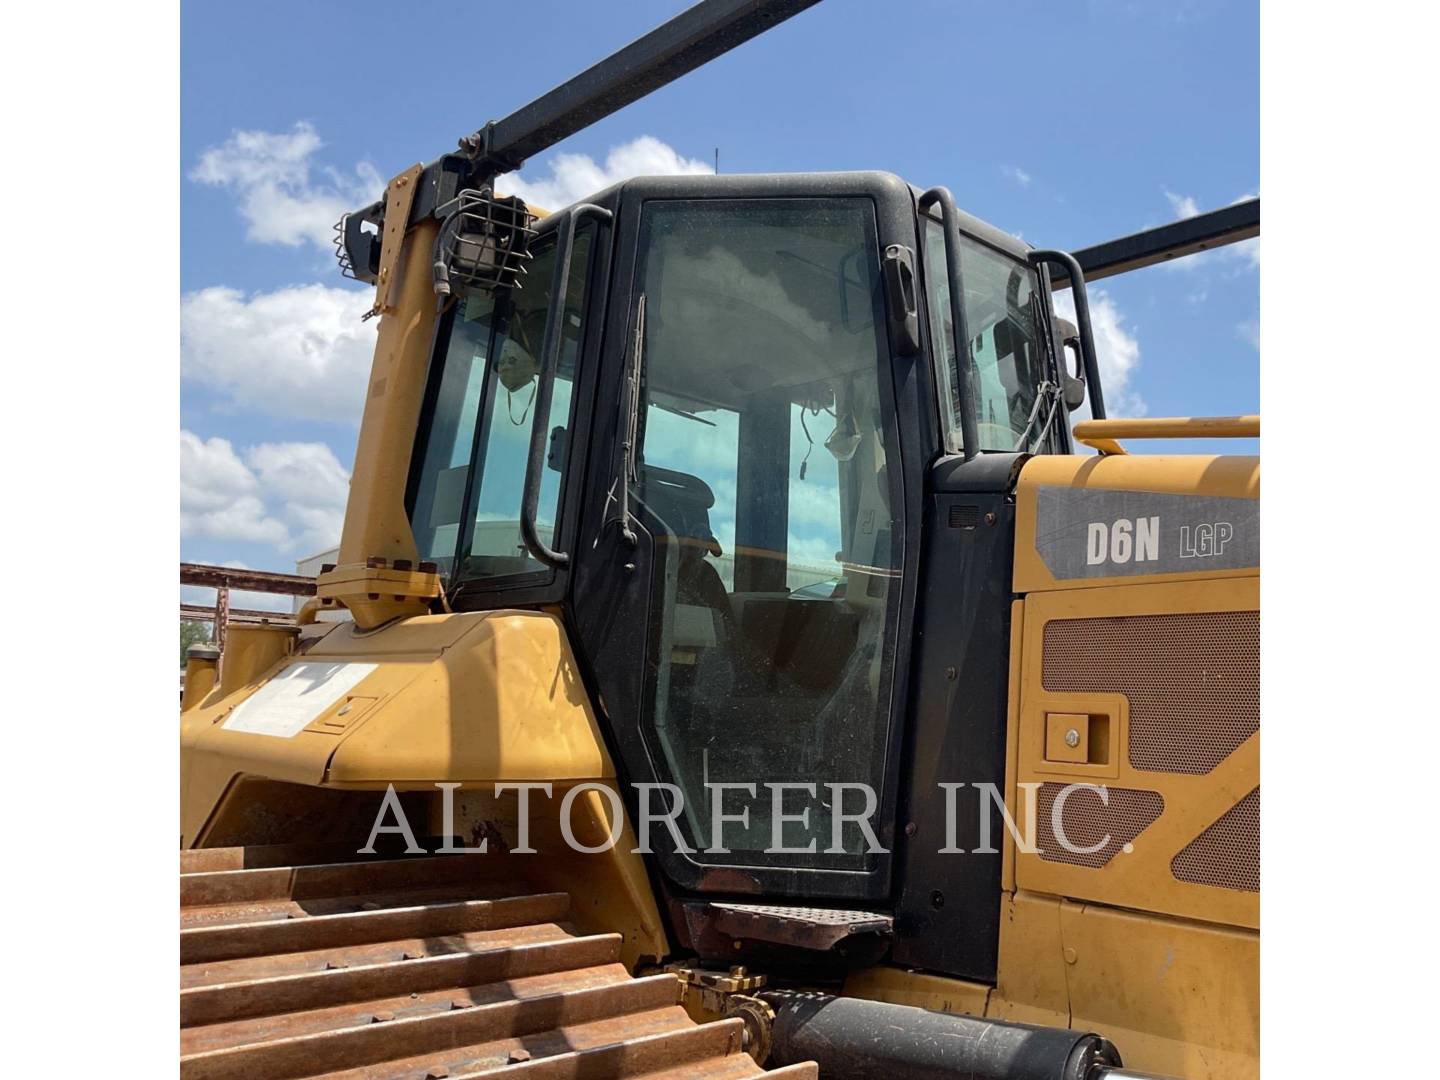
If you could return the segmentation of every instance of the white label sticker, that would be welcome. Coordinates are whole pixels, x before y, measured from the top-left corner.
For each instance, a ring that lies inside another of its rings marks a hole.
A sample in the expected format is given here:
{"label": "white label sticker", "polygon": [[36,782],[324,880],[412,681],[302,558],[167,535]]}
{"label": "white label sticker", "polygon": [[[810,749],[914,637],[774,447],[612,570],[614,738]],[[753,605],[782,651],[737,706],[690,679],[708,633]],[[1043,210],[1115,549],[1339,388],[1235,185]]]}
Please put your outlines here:
{"label": "white label sticker", "polygon": [[286,668],[233,711],[221,726],[228,730],[291,739],[377,668],[375,663],[316,662],[295,663]]}

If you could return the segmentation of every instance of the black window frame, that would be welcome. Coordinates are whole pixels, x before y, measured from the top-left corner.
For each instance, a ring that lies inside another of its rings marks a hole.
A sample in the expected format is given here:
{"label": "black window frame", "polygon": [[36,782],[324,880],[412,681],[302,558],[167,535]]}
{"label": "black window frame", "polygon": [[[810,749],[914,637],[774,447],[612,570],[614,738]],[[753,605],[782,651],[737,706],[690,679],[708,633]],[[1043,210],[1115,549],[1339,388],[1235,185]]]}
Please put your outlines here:
{"label": "black window frame", "polygon": [[[872,172],[782,175],[637,178],[619,186],[614,264],[601,366],[602,384],[595,400],[596,431],[585,485],[591,496],[580,528],[584,543],[567,612],[580,645],[586,678],[602,708],[632,821],[639,813],[636,783],[654,783],[661,777],[644,738],[648,689],[640,658],[651,656],[646,625],[653,582],[652,547],[646,534],[634,550],[623,543],[613,507],[603,496],[621,470],[617,420],[637,282],[641,210],[647,201],[669,199],[796,199],[864,197],[873,203],[879,249],[896,242],[916,251],[918,240],[913,189],[892,174]],[[874,903],[889,898],[897,837],[896,809],[906,732],[925,495],[922,475],[939,453],[937,412],[926,354],[905,355],[888,317],[884,329],[889,350],[889,379],[880,371],[880,404],[899,439],[899,460],[886,472],[901,534],[894,539],[901,569],[895,589],[894,652],[886,698],[888,715],[876,832],[884,850],[863,871],[701,863],[677,851],[665,827],[651,831],[654,860],[668,895],[743,895]]]}
{"label": "black window frame", "polygon": [[[598,377],[597,361],[604,324],[613,231],[609,223],[590,217],[578,225],[577,238],[589,233],[582,340],[576,359],[576,378],[572,381],[571,410],[566,425],[566,464],[557,498],[556,543],[566,550],[573,548],[583,500],[582,482],[592,409],[591,405]],[[489,408],[495,380],[487,377],[487,390],[477,400],[477,424],[467,476],[466,514],[462,514],[451,575],[446,578],[447,601],[454,611],[471,611],[555,603],[563,599],[568,587],[569,569],[544,566],[523,572],[457,580],[458,555],[473,534],[473,522],[465,522],[470,506],[468,493],[476,482],[477,456],[485,451],[479,425]],[[412,522],[444,373],[444,365],[459,305],[456,301],[443,310],[435,322],[424,391],[408,471],[405,501],[406,520]],[[558,227],[567,219],[563,211],[540,219],[530,246],[559,242]],[[487,356],[492,355],[495,331],[493,327]],[[550,422],[553,429],[559,419],[552,415]]]}

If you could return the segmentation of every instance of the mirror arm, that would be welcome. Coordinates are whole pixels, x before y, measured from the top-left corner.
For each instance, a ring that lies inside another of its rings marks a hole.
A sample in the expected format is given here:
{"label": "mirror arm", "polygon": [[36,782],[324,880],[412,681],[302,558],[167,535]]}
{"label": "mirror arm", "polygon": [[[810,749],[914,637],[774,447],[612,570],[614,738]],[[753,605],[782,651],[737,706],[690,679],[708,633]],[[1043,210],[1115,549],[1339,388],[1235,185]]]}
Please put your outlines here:
{"label": "mirror arm", "polygon": [[[542,360],[535,400],[521,508],[520,533],[526,548],[540,562],[557,569],[569,566],[569,554],[551,548],[539,535],[536,522],[552,400],[564,327],[565,304],[570,274],[570,265],[576,231],[582,217],[593,216],[603,221],[612,220],[611,212],[593,204],[580,204],[571,208],[557,227],[559,237],[542,350]],[[582,348],[584,324],[582,319]]]}
{"label": "mirror arm", "polygon": [[1029,263],[1038,268],[1043,263],[1053,263],[1064,267],[1069,277],[1074,302],[1079,333],[1079,345],[1091,406],[1091,414],[1096,419],[1104,419],[1106,415],[1093,336],[1087,292],[1083,272],[1077,260],[1067,251],[1038,249],[1028,252]]}

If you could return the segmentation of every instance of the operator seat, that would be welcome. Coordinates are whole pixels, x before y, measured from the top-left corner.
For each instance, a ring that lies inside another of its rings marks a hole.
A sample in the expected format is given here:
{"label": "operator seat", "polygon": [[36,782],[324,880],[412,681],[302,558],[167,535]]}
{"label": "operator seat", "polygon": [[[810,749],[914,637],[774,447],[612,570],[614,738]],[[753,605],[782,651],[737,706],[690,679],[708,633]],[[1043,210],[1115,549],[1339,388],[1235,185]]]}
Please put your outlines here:
{"label": "operator seat", "polygon": [[665,603],[667,607],[657,659],[664,674],[665,715],[694,745],[707,746],[724,730],[723,705],[731,700],[736,685],[735,618],[723,580],[706,556],[722,554],[710,525],[709,511],[715,495],[704,481],[694,475],[642,464],[637,499],[664,528],[656,537],[656,555],[666,566]]}
{"label": "operator seat", "polygon": [[733,639],[734,617],[728,594],[716,568],[705,559],[707,555],[719,557],[723,551],[711,528],[708,511],[715,501],[713,492],[703,480],[693,475],[649,465],[641,465],[638,497],[641,503],[667,527],[677,547],[676,606],[707,608],[714,619],[717,642],[726,644]]}

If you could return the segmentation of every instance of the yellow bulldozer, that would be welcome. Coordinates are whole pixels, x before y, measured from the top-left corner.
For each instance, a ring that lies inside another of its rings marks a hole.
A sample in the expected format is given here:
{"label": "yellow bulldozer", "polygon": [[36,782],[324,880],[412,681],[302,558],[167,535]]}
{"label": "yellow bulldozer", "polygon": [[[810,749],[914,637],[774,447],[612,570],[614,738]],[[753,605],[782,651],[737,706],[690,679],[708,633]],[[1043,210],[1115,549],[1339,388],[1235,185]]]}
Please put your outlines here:
{"label": "yellow bulldozer", "polygon": [[1036,249],[960,211],[945,188],[918,189],[888,173],[639,177],[548,214],[494,187],[533,154],[812,4],[813,0],[705,0],[549,94],[462,140],[459,150],[395,175],[379,202],[342,218],[336,242],[343,272],[374,286],[378,331],[340,549],[295,625],[234,626],[223,649],[192,647],[181,706],[181,1077],[743,1077],[747,1076],[1115,1080],[1127,1076],[1241,1077],[1259,1069],[1259,458],[1126,453],[1126,440],[1257,437],[1258,418],[1108,419],[1085,295],[1090,280],[1259,233],[1258,200],[1076,252]]}

